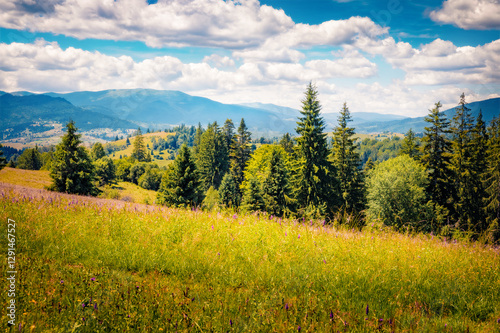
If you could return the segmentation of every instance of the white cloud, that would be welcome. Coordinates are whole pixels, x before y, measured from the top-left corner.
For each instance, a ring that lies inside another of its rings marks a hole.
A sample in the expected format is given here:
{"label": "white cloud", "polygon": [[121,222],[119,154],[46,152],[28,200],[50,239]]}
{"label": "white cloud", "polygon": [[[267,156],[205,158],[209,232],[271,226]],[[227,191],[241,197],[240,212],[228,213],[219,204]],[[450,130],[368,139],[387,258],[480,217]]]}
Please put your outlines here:
{"label": "white cloud", "polygon": [[434,21],[439,23],[452,24],[466,30],[474,29],[475,30],[479,30],[500,29],[500,1],[496,0],[445,0],[440,9],[430,12],[430,18]]}
{"label": "white cloud", "polygon": [[262,41],[271,36],[282,33],[293,27],[293,21],[284,12],[265,5],[261,6],[257,0],[226,1],[214,0],[161,0],[151,6],[142,0],[122,0],[118,1],[108,0],[70,0],[50,1],[44,5],[44,1],[24,0],[20,2],[0,1],[0,25],[6,28],[63,34],[81,39],[90,38],[114,40],[129,40],[142,41],[151,47],[193,45],[232,48],[245,48],[259,45]]}
{"label": "white cloud", "polygon": [[353,52],[343,53],[342,58],[334,60],[322,59],[324,60],[313,60],[306,62],[305,66],[308,68],[313,69],[318,72],[318,78],[344,77],[363,78],[374,76],[377,72],[377,68],[376,64],[371,62],[357,51],[351,51]]}

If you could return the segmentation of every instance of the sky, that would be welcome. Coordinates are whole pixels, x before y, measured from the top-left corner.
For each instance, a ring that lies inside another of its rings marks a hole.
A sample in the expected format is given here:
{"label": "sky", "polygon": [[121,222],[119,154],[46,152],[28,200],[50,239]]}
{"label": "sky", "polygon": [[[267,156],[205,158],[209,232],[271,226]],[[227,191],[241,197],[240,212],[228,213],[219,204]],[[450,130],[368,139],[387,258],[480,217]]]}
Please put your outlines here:
{"label": "sky", "polygon": [[396,114],[412,117],[425,116],[438,100],[443,104],[443,110],[455,106],[464,91],[467,102],[500,97],[500,0],[448,0],[444,1],[388,0],[156,0],[0,0],[0,91],[62,92],[144,88],[164,90],[176,90],[226,103],[269,103],[300,109],[306,86],[310,81],[316,85],[323,112],[338,112],[345,101],[351,112],[374,112]]}

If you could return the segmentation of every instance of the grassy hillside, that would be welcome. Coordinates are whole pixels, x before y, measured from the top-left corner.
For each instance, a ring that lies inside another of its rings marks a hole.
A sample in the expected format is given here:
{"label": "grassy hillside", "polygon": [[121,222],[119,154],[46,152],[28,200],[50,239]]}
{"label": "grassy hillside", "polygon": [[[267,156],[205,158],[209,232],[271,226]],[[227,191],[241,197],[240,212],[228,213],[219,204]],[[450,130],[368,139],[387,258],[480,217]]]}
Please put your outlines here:
{"label": "grassy hillside", "polygon": [[[35,332],[75,331],[86,332],[111,331],[176,332],[328,332],[333,331],[380,332],[499,332],[500,326],[500,250],[473,244],[450,243],[431,236],[412,237],[368,228],[364,232],[339,230],[316,223],[283,220],[264,215],[245,215],[164,208],[17,188],[0,184],[0,217],[5,221],[9,218],[17,221],[18,283],[17,287],[18,323]],[[2,222],[0,232],[5,235],[7,224]],[[6,261],[2,260],[1,268],[5,271]]]}
{"label": "grassy hillside", "polygon": [[30,187],[38,189],[43,189],[51,184],[52,180],[49,175],[50,172],[41,170],[40,171],[26,170],[6,167],[0,171],[0,182],[23,186]]}
{"label": "grassy hillside", "polygon": [[[119,159],[120,155],[123,157],[128,156],[129,158],[132,154],[135,137],[129,138],[130,144],[126,149],[123,149],[113,152],[110,157],[113,159]],[[161,138],[166,139],[169,135],[173,135],[176,133],[156,132],[154,133],[149,133],[143,134],[144,144],[152,147],[152,138],[155,137],[156,139]],[[169,154],[165,152],[160,153],[157,149],[153,154],[162,156],[164,158],[163,160],[159,159],[153,157],[152,161],[156,163],[161,167],[167,166],[174,161],[172,160],[168,160]],[[126,143],[126,139],[121,139],[123,140],[114,141],[107,144],[107,145],[112,146],[124,146]]]}

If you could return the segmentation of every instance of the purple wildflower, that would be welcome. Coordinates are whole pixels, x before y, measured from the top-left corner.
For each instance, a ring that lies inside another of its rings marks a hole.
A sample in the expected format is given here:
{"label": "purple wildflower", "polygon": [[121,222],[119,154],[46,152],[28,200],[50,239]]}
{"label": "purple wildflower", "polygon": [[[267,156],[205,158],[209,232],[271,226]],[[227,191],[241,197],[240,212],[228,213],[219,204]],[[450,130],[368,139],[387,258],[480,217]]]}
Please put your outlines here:
{"label": "purple wildflower", "polygon": [[333,319],[333,313],[334,312],[330,311],[330,318]]}
{"label": "purple wildflower", "polygon": [[64,280],[61,280],[60,283],[63,284],[64,282]]}
{"label": "purple wildflower", "polygon": [[288,311],[289,307],[287,302],[285,306],[286,311]]}
{"label": "purple wildflower", "polygon": [[232,327],[233,323],[231,319],[230,320],[229,322],[231,327]]}
{"label": "purple wildflower", "polygon": [[95,277],[92,277],[91,280],[93,282],[96,280]]}
{"label": "purple wildflower", "polygon": [[326,260],[324,259],[323,260],[323,261],[326,265]]}
{"label": "purple wildflower", "polygon": [[369,313],[369,307],[367,304],[365,312],[367,316]]}
{"label": "purple wildflower", "polygon": [[301,330],[301,326],[299,324],[298,328],[298,332],[302,331]]}
{"label": "purple wildflower", "polygon": [[298,239],[300,239],[300,234],[298,234]]}
{"label": "purple wildflower", "polygon": [[98,303],[94,303],[94,310],[97,310],[98,309],[97,304]]}
{"label": "purple wildflower", "polygon": [[85,308],[86,304],[84,303],[82,303],[82,308]]}

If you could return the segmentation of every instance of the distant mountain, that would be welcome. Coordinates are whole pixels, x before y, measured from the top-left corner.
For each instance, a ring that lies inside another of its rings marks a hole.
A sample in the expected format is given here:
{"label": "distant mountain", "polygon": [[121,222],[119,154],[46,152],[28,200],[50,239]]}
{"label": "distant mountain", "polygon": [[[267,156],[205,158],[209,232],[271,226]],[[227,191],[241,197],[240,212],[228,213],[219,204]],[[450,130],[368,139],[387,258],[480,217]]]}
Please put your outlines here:
{"label": "distant mountain", "polygon": [[2,119],[0,126],[0,130],[4,131],[10,128],[17,132],[29,127],[40,121],[52,121],[65,124],[71,119],[75,121],[79,129],[84,130],[88,130],[98,128],[110,128],[114,129],[123,128],[136,128],[137,126],[131,122],[114,117],[85,110],[75,106],[63,98],[57,98],[45,95],[26,93],[13,95],[9,93],[0,92],[0,119]]}
{"label": "distant mountain", "polygon": [[[382,132],[386,131],[400,133],[406,133],[410,128],[417,133],[423,133],[426,126],[428,126],[424,119],[426,117],[419,117],[417,118],[408,118],[399,120],[387,121],[382,121],[359,124],[356,128],[357,132],[362,133],[367,133]],[[483,116],[483,120],[488,124],[494,118],[500,116],[500,98],[494,98],[492,99],[468,103],[467,107],[471,109],[472,116],[476,119],[481,109]],[[449,121],[454,117],[456,107],[442,111],[446,116]]]}

